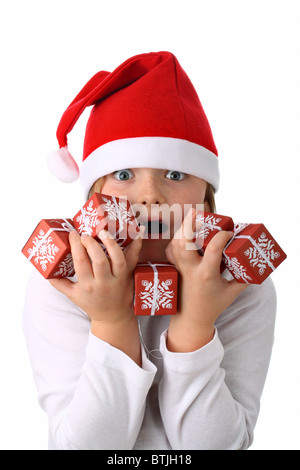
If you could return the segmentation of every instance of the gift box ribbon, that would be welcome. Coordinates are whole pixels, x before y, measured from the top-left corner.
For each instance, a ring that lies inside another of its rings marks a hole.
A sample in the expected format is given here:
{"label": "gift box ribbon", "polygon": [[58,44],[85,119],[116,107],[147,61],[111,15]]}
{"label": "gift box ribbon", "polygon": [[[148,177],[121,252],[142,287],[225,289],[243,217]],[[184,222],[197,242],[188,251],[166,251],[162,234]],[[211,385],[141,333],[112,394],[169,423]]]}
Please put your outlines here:
{"label": "gift box ribbon", "polygon": [[45,242],[49,236],[53,231],[67,231],[69,232],[75,230],[75,229],[66,219],[62,219],[65,221],[61,224],[62,228],[57,227],[57,228],[51,227],[46,233],[38,243],[32,250],[28,258],[29,262],[34,257],[39,249]]}
{"label": "gift box ribbon", "polygon": [[154,274],[154,288],[153,297],[153,301],[151,309],[151,316],[155,315],[156,303],[157,303],[158,289],[159,280],[158,275],[158,271],[155,265],[149,263],[151,266],[153,270]]}
{"label": "gift box ribbon", "polygon": [[152,303],[150,316],[154,316],[155,314],[156,306],[158,295],[158,288],[159,282],[157,266],[165,266],[169,268],[170,264],[158,264],[160,263],[152,264],[150,261],[146,264],[140,264],[136,267],[145,266],[150,266],[153,270],[154,277],[153,284],[154,289],[153,294],[153,299]]}

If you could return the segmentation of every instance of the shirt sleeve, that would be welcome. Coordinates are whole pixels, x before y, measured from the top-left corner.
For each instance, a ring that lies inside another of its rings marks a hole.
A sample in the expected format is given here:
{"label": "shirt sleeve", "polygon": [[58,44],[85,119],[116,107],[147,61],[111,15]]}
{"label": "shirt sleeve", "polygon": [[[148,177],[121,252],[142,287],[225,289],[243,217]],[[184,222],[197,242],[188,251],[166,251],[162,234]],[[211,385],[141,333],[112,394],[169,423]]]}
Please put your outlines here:
{"label": "shirt sleeve", "polygon": [[134,445],[143,420],[146,398],[156,373],[156,368],[147,358],[142,348],[142,367],[140,367],[124,353],[90,333],[90,321],[86,314],[55,289],[37,273],[34,273],[28,284],[23,317],[23,326],[40,404],[47,414],[49,422],[49,448],[61,450],[82,449],[88,450],[99,449],[131,449]]}
{"label": "shirt sleeve", "polygon": [[230,450],[246,449],[252,444],[253,433],[259,411],[260,400],[269,364],[273,342],[276,308],[276,294],[272,281],[268,278],[261,286],[249,286],[229,308],[224,311],[217,321],[213,340],[202,348],[190,353],[174,353],[167,350],[166,344],[167,330],[162,334],[160,347],[164,363],[164,373],[160,384],[159,395],[161,415],[170,444],[173,449]]}

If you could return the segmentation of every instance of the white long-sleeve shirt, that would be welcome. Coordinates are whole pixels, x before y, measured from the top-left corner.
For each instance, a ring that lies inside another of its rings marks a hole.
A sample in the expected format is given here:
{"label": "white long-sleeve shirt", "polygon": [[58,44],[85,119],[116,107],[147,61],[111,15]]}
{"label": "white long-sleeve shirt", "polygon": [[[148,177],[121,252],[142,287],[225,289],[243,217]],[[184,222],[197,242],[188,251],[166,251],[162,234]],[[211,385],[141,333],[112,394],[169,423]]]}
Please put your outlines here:
{"label": "white long-sleeve shirt", "polygon": [[173,353],[166,349],[166,337],[170,316],[139,317],[142,349],[142,368],[121,351],[93,335],[90,331],[90,320],[85,313],[50,285],[39,273],[34,271],[28,284],[23,320],[23,326],[37,389],[39,403],[48,415],[49,425],[49,449],[150,449],[154,450],[171,449],[181,450],[204,449],[247,449],[253,441],[253,430],[258,416],[260,400],[269,364],[273,341],[276,305],[276,296],[273,284],[269,277],[261,286],[250,285],[220,316],[215,325],[215,335],[212,341],[200,349],[190,353]]}

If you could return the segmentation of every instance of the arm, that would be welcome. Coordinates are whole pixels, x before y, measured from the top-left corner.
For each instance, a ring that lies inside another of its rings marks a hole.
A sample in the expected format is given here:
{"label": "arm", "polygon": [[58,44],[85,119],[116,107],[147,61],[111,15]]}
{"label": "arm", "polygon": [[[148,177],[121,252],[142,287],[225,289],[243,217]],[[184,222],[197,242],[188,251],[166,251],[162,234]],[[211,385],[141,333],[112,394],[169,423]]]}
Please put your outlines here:
{"label": "arm", "polygon": [[167,332],[161,337],[161,349],[164,359],[164,374],[160,386],[160,407],[164,425],[173,449],[201,449],[226,450],[247,449],[253,441],[253,432],[259,412],[261,396],[268,369],[273,342],[276,305],[276,297],[273,282],[269,278],[260,286],[251,286],[236,299],[220,316],[216,322],[216,328],[213,340],[203,347],[191,353],[174,353],[167,350],[166,343]]}
{"label": "arm", "polygon": [[48,415],[49,422],[50,448],[58,449],[132,449],[139,432],[145,409],[145,401],[157,370],[145,356],[142,349],[141,368],[125,351],[98,337],[90,331],[91,323],[89,316],[37,273],[33,274],[28,286],[24,311],[23,324],[33,372],[38,391],[39,402]]}
{"label": "arm", "polygon": [[[170,324],[173,330],[169,348],[169,331],[165,333],[161,340],[161,349],[164,359],[164,374],[160,386],[160,406],[164,424],[171,446],[175,449],[235,449],[246,448],[252,443],[253,431],[259,409],[259,403],[268,367],[272,347],[276,305],[276,298],[272,282],[268,279],[262,286],[252,286],[236,295],[228,306],[225,305],[223,313],[217,311],[215,307],[228,300],[227,293],[223,293],[223,300],[218,299],[216,291],[210,303],[203,302],[206,283],[213,277],[206,274],[197,285],[202,287],[198,299],[198,304],[192,313],[191,307],[185,311],[184,304],[180,304],[181,325],[183,333],[181,339],[176,329],[176,323]],[[206,328],[200,330],[200,325],[209,325],[208,318],[213,319],[214,327],[212,337],[206,335]],[[211,252],[215,257],[218,251],[216,243]],[[189,343],[187,333],[192,332],[193,342]],[[224,281],[216,275],[216,285]],[[190,323],[185,326],[183,319]],[[193,323],[193,314],[197,320]],[[175,341],[177,334],[180,341]]]}
{"label": "arm", "polygon": [[167,339],[167,346],[170,351],[177,352],[192,352],[204,346],[214,338],[215,322],[218,317],[235,299],[239,294],[247,288],[247,284],[239,284],[235,280],[227,281],[220,275],[220,267],[223,249],[232,236],[232,232],[219,232],[208,245],[203,257],[199,256],[197,250],[186,249],[187,244],[191,244],[193,237],[193,228],[195,224],[196,213],[194,209],[189,212],[184,221],[182,227],[177,233],[167,248],[166,254],[170,262],[174,263],[180,274],[180,288],[179,305],[177,314],[171,318]]}
{"label": "arm", "polygon": [[50,280],[51,285],[64,294],[74,303],[85,311],[91,319],[91,330],[94,335],[119,349],[129,356],[140,366],[141,360],[141,355],[138,324],[132,308],[133,298],[133,285],[132,272],[137,262],[142,243],[143,233],[123,252],[109,232],[104,231],[100,232],[101,240],[108,251],[109,259],[105,254],[99,243],[90,236],[81,236],[73,230],[70,234],[70,242],[75,271],[79,282],[74,283],[67,279],[54,279]]}

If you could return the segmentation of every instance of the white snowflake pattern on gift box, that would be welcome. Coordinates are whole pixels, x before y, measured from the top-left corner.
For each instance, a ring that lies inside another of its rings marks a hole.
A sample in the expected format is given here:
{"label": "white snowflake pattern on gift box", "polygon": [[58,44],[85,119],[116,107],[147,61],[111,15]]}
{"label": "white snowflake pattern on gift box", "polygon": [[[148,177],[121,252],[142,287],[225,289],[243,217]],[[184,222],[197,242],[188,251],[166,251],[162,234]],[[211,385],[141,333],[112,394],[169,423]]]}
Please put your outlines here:
{"label": "white snowflake pattern on gift box", "polygon": [[100,220],[98,216],[97,210],[98,209],[94,207],[94,202],[91,200],[87,206],[82,208],[80,213],[76,218],[76,220],[79,224],[78,229],[77,227],[78,232],[82,235],[91,235],[92,233],[92,229],[96,227],[99,224]]}
{"label": "white snowflake pattern on gift box", "polygon": [[[109,220],[123,222],[130,224],[134,224],[134,215],[127,210],[127,203],[124,201],[117,202],[117,200],[112,200],[107,198],[103,196],[102,199],[105,203],[101,205],[101,212],[106,214],[106,216]],[[98,225],[100,222],[101,218],[99,215],[99,208],[94,206],[94,202],[92,199],[85,208],[84,206],[76,218],[76,222],[79,224],[77,229],[80,234],[88,235],[92,235],[93,231]]]}
{"label": "white snowflake pattern on gift box", "polygon": [[280,253],[273,249],[275,245],[272,239],[270,241],[264,232],[257,238],[259,239],[255,241],[259,248],[259,251],[255,246],[251,246],[243,253],[248,257],[249,261],[252,266],[257,266],[259,269],[259,274],[263,275],[267,267],[268,261],[271,262],[280,257]]}
{"label": "white snowflake pattern on gift box", "polygon": [[241,279],[246,283],[247,283],[253,280],[252,279],[247,273],[247,272],[246,268],[242,265],[236,257],[234,257],[230,258],[226,256],[224,259],[225,264],[229,270],[236,279]]}
{"label": "white snowflake pattern on gift box", "polygon": [[204,215],[200,213],[196,218],[196,223],[200,221],[203,225],[200,230],[196,232],[196,238],[202,238],[203,240],[207,238],[209,234],[217,228],[219,223],[222,219],[220,218],[216,218],[213,214],[207,215],[205,218]]}
{"label": "white snowflake pattern on gift box", "polygon": [[[170,309],[172,308],[172,301],[175,295],[173,290],[170,290],[170,286],[172,285],[172,281],[173,280],[169,279],[161,282],[158,280],[156,300],[155,311],[159,310],[159,308]],[[140,292],[139,296],[142,301],[141,309],[151,309],[155,298],[155,287],[154,283],[150,281],[144,280],[141,285],[146,288],[144,291]]]}
{"label": "white snowflake pattern on gift box", "polygon": [[70,277],[74,275],[75,274],[73,260],[72,255],[70,252],[63,261],[59,264],[58,268],[59,269],[55,272],[54,277]]}
{"label": "white snowflake pattern on gift box", "polygon": [[110,199],[103,197],[103,201],[104,199],[105,203],[103,206],[104,211],[107,212],[107,217],[111,220],[120,220],[120,219],[124,222],[131,224],[133,224],[133,214],[128,211],[127,208],[127,204],[125,201],[115,202]]}
{"label": "white snowflake pattern on gift box", "polygon": [[35,264],[39,263],[43,271],[46,271],[49,263],[53,263],[55,259],[56,254],[59,252],[59,248],[53,243],[53,238],[50,236],[44,239],[45,233],[41,228],[38,235],[34,237],[32,241],[33,243],[33,248],[29,248],[27,251],[30,256],[32,256]]}

